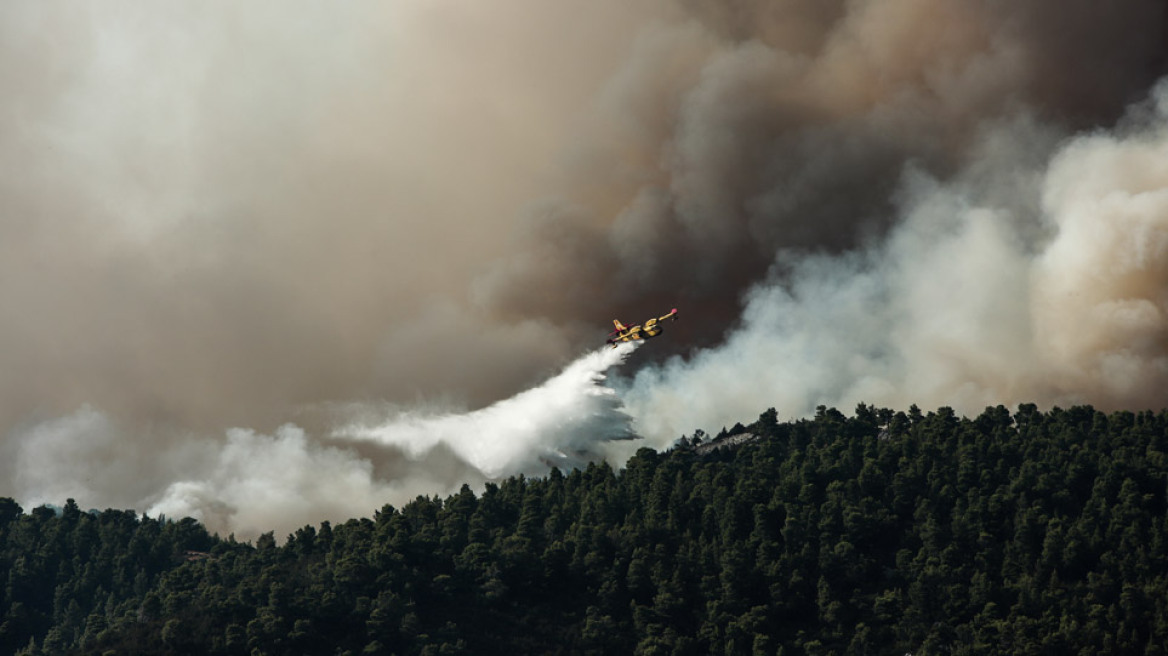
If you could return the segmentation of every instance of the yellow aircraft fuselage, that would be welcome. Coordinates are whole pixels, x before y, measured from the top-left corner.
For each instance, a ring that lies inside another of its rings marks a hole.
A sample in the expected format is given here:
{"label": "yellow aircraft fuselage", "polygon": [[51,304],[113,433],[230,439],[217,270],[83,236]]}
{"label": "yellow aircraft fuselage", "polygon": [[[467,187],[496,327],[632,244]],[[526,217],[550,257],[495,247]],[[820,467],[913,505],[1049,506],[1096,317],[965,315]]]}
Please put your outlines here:
{"label": "yellow aircraft fuselage", "polygon": [[662,322],[669,320],[676,320],[678,311],[675,307],[671,312],[663,316],[646,320],[643,324],[626,327],[618,320],[613,319],[615,330],[611,333],[607,343],[612,344],[614,348],[620,343],[644,340],[657,336],[663,331]]}

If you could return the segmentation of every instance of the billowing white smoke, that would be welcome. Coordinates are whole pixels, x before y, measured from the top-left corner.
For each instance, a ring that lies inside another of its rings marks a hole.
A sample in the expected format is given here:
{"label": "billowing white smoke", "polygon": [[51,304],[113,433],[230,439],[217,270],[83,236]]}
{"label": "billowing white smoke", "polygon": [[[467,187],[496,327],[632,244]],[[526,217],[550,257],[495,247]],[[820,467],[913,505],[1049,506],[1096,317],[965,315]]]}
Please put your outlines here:
{"label": "billowing white smoke", "polygon": [[68,498],[75,498],[82,507],[124,507],[138,504],[187,472],[206,466],[213,455],[212,445],[186,440],[175,440],[173,447],[162,455],[143,447],[145,439],[128,439],[141,436],[130,434],[109,415],[90,406],[84,406],[70,414],[34,423],[11,432],[0,446],[0,458],[11,466],[12,476],[8,481],[10,494],[29,507],[46,503],[60,505]]}
{"label": "billowing white smoke", "polygon": [[112,419],[90,407],[18,432],[8,446],[21,474],[15,481],[19,500],[24,504],[58,503],[71,496],[87,506],[132,506],[173,518],[189,516],[203,521],[210,530],[249,538],[270,529],[281,533],[326,519],[341,520],[368,514],[385,503],[403,504],[420,494],[449,494],[463,484],[520,474],[545,474],[552,466],[571,467],[604,457],[605,441],[630,437],[627,418],[614,391],[604,386],[605,370],[624,361],[633,345],[589,352],[542,385],[477,411],[462,413],[397,412],[383,415],[381,421],[352,423],[325,440],[316,439],[297,425],[287,424],[271,435],[240,428],[228,430],[224,439],[202,439],[192,436],[174,440],[177,448],[166,454],[125,449],[126,439]]}
{"label": "billowing white smoke", "polygon": [[776,260],[783,280],[758,285],[749,293],[742,322],[721,346],[639,372],[624,397],[637,431],[661,445],[697,428],[709,430],[751,418],[771,405],[787,416],[805,416],[820,404],[849,410],[859,402],[902,409],[913,402],[926,408],[947,405],[972,414],[991,404],[1029,402],[1055,404],[1092,403],[1102,407],[1159,407],[1168,377],[1168,163],[1168,83],[1162,83],[1147,104],[1133,109],[1120,128],[1066,139],[1025,119],[987,129],[974,165],[946,184],[909,169],[904,175],[900,197],[901,220],[885,239],[851,255],[800,257],[781,252]]}
{"label": "billowing white smoke", "polygon": [[189,477],[170,484],[146,513],[150,515],[164,515],[171,518],[192,517],[200,520],[211,530],[234,533],[249,537],[265,530],[287,531],[326,519],[339,519],[365,515],[395,497],[393,484],[374,477],[372,463],[349,450],[321,445],[311,440],[301,427],[289,424],[268,435],[245,429],[232,429],[227,432],[225,444],[206,445],[216,454],[208,463],[187,473]]}

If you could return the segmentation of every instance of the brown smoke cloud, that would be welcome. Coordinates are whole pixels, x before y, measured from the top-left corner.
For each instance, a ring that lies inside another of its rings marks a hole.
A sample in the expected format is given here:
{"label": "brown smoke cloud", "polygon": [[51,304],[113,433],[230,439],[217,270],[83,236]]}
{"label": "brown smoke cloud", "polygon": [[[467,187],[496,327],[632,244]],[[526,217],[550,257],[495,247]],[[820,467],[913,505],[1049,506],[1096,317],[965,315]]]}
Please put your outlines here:
{"label": "brown smoke cloud", "polygon": [[[405,399],[448,391],[471,403],[490,400],[564,359],[563,348],[522,348],[533,332],[522,323],[512,338],[473,315],[448,316],[476,272],[503,254],[515,213],[539,191],[544,170],[566,136],[567,124],[614,66],[638,21],[636,11],[601,2],[569,12],[532,1],[510,1],[492,7],[458,2],[324,5],[203,3],[156,7],[127,2],[82,8],[55,2],[5,7],[0,18],[0,84],[4,98],[0,128],[0,303],[5,309],[0,328],[0,423],[67,413],[87,402],[119,415],[202,428],[282,422],[298,404],[372,396]],[[455,386],[433,372],[460,370]],[[501,360],[524,374],[497,372]]]}
{"label": "brown smoke cloud", "polygon": [[[935,381],[929,399],[966,403],[1077,399],[1113,405],[1163,403],[1144,361],[1158,362],[1164,350],[1161,259],[1147,227],[1158,206],[1119,210],[1114,190],[1159,189],[1150,165],[1060,148],[1060,142],[1112,126],[1164,71],[1165,5],[1157,2],[877,0],[650,0],[428,2],[140,4],[13,3],[0,8],[0,459],[1,495],[87,495],[87,505],[148,505],[183,481],[182,458],[220,473],[192,490],[231,488],[223,453],[259,453],[267,443],[297,462],[366,463],[361,494],[332,490],[290,523],[349,496],[367,503],[382,497],[393,464],[317,442],[327,427],[310,409],[346,401],[433,402],[479,408],[543,380],[600,339],[611,316],[637,320],[676,305],[685,318],[636,358],[709,347],[644,372],[629,400],[645,433],[666,435],[753,413],[787,398],[792,412],[816,401],[925,402],[905,380]],[[1152,140],[1147,116],[1100,139],[1126,150]],[[736,371],[759,389],[734,403],[708,391]],[[13,468],[42,467],[69,451],[90,455],[58,468],[51,486]],[[1115,167],[1094,196],[1075,180],[1074,165]],[[796,377],[776,381],[745,367],[764,355]],[[443,479],[466,467],[417,463],[417,479]],[[970,301],[932,317],[916,308],[955,297]],[[838,340],[802,340],[790,316]],[[1100,236],[1087,218],[1114,212],[1113,231]],[[125,462],[152,473],[126,483]],[[662,426],[649,414],[685,407]],[[943,275],[955,262],[976,275]],[[832,333],[842,321],[864,329]]]}
{"label": "brown smoke cloud", "polygon": [[875,2],[689,2],[693,18],[646,33],[625,68],[602,95],[592,129],[584,133],[576,158],[585,163],[566,181],[560,196],[529,216],[531,239],[484,284],[483,294],[497,308],[522,316],[545,316],[560,320],[610,313],[639,314],[645,305],[674,303],[701,310],[692,316],[709,319],[698,333],[716,339],[738,312],[740,294],[767,271],[780,248],[841,252],[885,231],[895,217],[893,198],[906,163],[945,177],[967,165],[980,128],[987,122],[1025,110],[1066,129],[1108,124],[1159,75],[1163,46],[1164,7],[1157,3],[1127,2],[1105,8],[1083,3],[940,2],[933,0]]}

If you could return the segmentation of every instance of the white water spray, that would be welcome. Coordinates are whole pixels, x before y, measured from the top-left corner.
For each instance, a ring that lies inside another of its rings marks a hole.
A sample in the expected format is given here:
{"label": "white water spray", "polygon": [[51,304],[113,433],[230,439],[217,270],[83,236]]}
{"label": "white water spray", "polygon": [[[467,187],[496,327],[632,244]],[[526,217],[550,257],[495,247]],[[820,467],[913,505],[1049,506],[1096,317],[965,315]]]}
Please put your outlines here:
{"label": "white water spray", "polygon": [[442,445],[490,478],[520,473],[541,473],[551,466],[577,466],[600,456],[598,448],[603,442],[631,437],[627,417],[615,392],[601,384],[606,370],[624,361],[636,346],[623,344],[614,349],[604,348],[580,358],[544,384],[483,409],[463,414],[440,415],[404,412],[376,424],[352,423],[334,432],[333,438],[365,441],[400,449],[409,457],[416,460]]}
{"label": "white water spray", "polygon": [[[171,483],[149,508],[148,514],[198,518],[211,530],[249,537],[273,529],[280,533],[326,519],[339,520],[365,515],[386,502],[401,505],[421,494],[450,494],[463,484],[520,474],[541,476],[555,466],[569,469],[603,457],[607,442],[630,438],[629,420],[616,393],[603,385],[606,370],[623,362],[636,346],[626,344],[614,349],[605,348],[587,354],[541,385],[482,409],[464,413],[427,413],[412,411],[383,414],[379,421],[349,421],[329,436],[330,445],[313,438],[298,426],[286,425],[270,436],[244,429],[228,430],[226,443],[207,443],[203,467],[197,473]],[[86,498],[92,500],[104,485],[92,485]]]}

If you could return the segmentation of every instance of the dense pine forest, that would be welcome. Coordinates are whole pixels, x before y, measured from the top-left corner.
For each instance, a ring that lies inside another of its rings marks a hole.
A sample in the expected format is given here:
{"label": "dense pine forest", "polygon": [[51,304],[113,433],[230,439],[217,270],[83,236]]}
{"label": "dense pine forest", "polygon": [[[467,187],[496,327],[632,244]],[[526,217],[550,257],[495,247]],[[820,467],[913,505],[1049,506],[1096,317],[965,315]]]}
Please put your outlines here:
{"label": "dense pine forest", "polygon": [[1168,640],[1168,412],[1104,414],[1087,407],[1041,412],[1031,405],[991,408],[970,420],[949,410],[896,412],[861,405],[851,417],[823,407],[813,419],[780,422],[774,409],[713,439],[698,433],[664,454],[642,448],[619,473],[602,463],[537,479],[513,478],[441,499],[421,497],[399,509],[387,505],[368,518],[304,527],[281,541],[266,533],[252,544],[210,535],[198,522],[141,517],[130,511],[82,512],[71,499],[61,510],[39,507],[27,513],[10,499],[0,499],[0,653],[33,654],[847,654],[1161,654]]}

